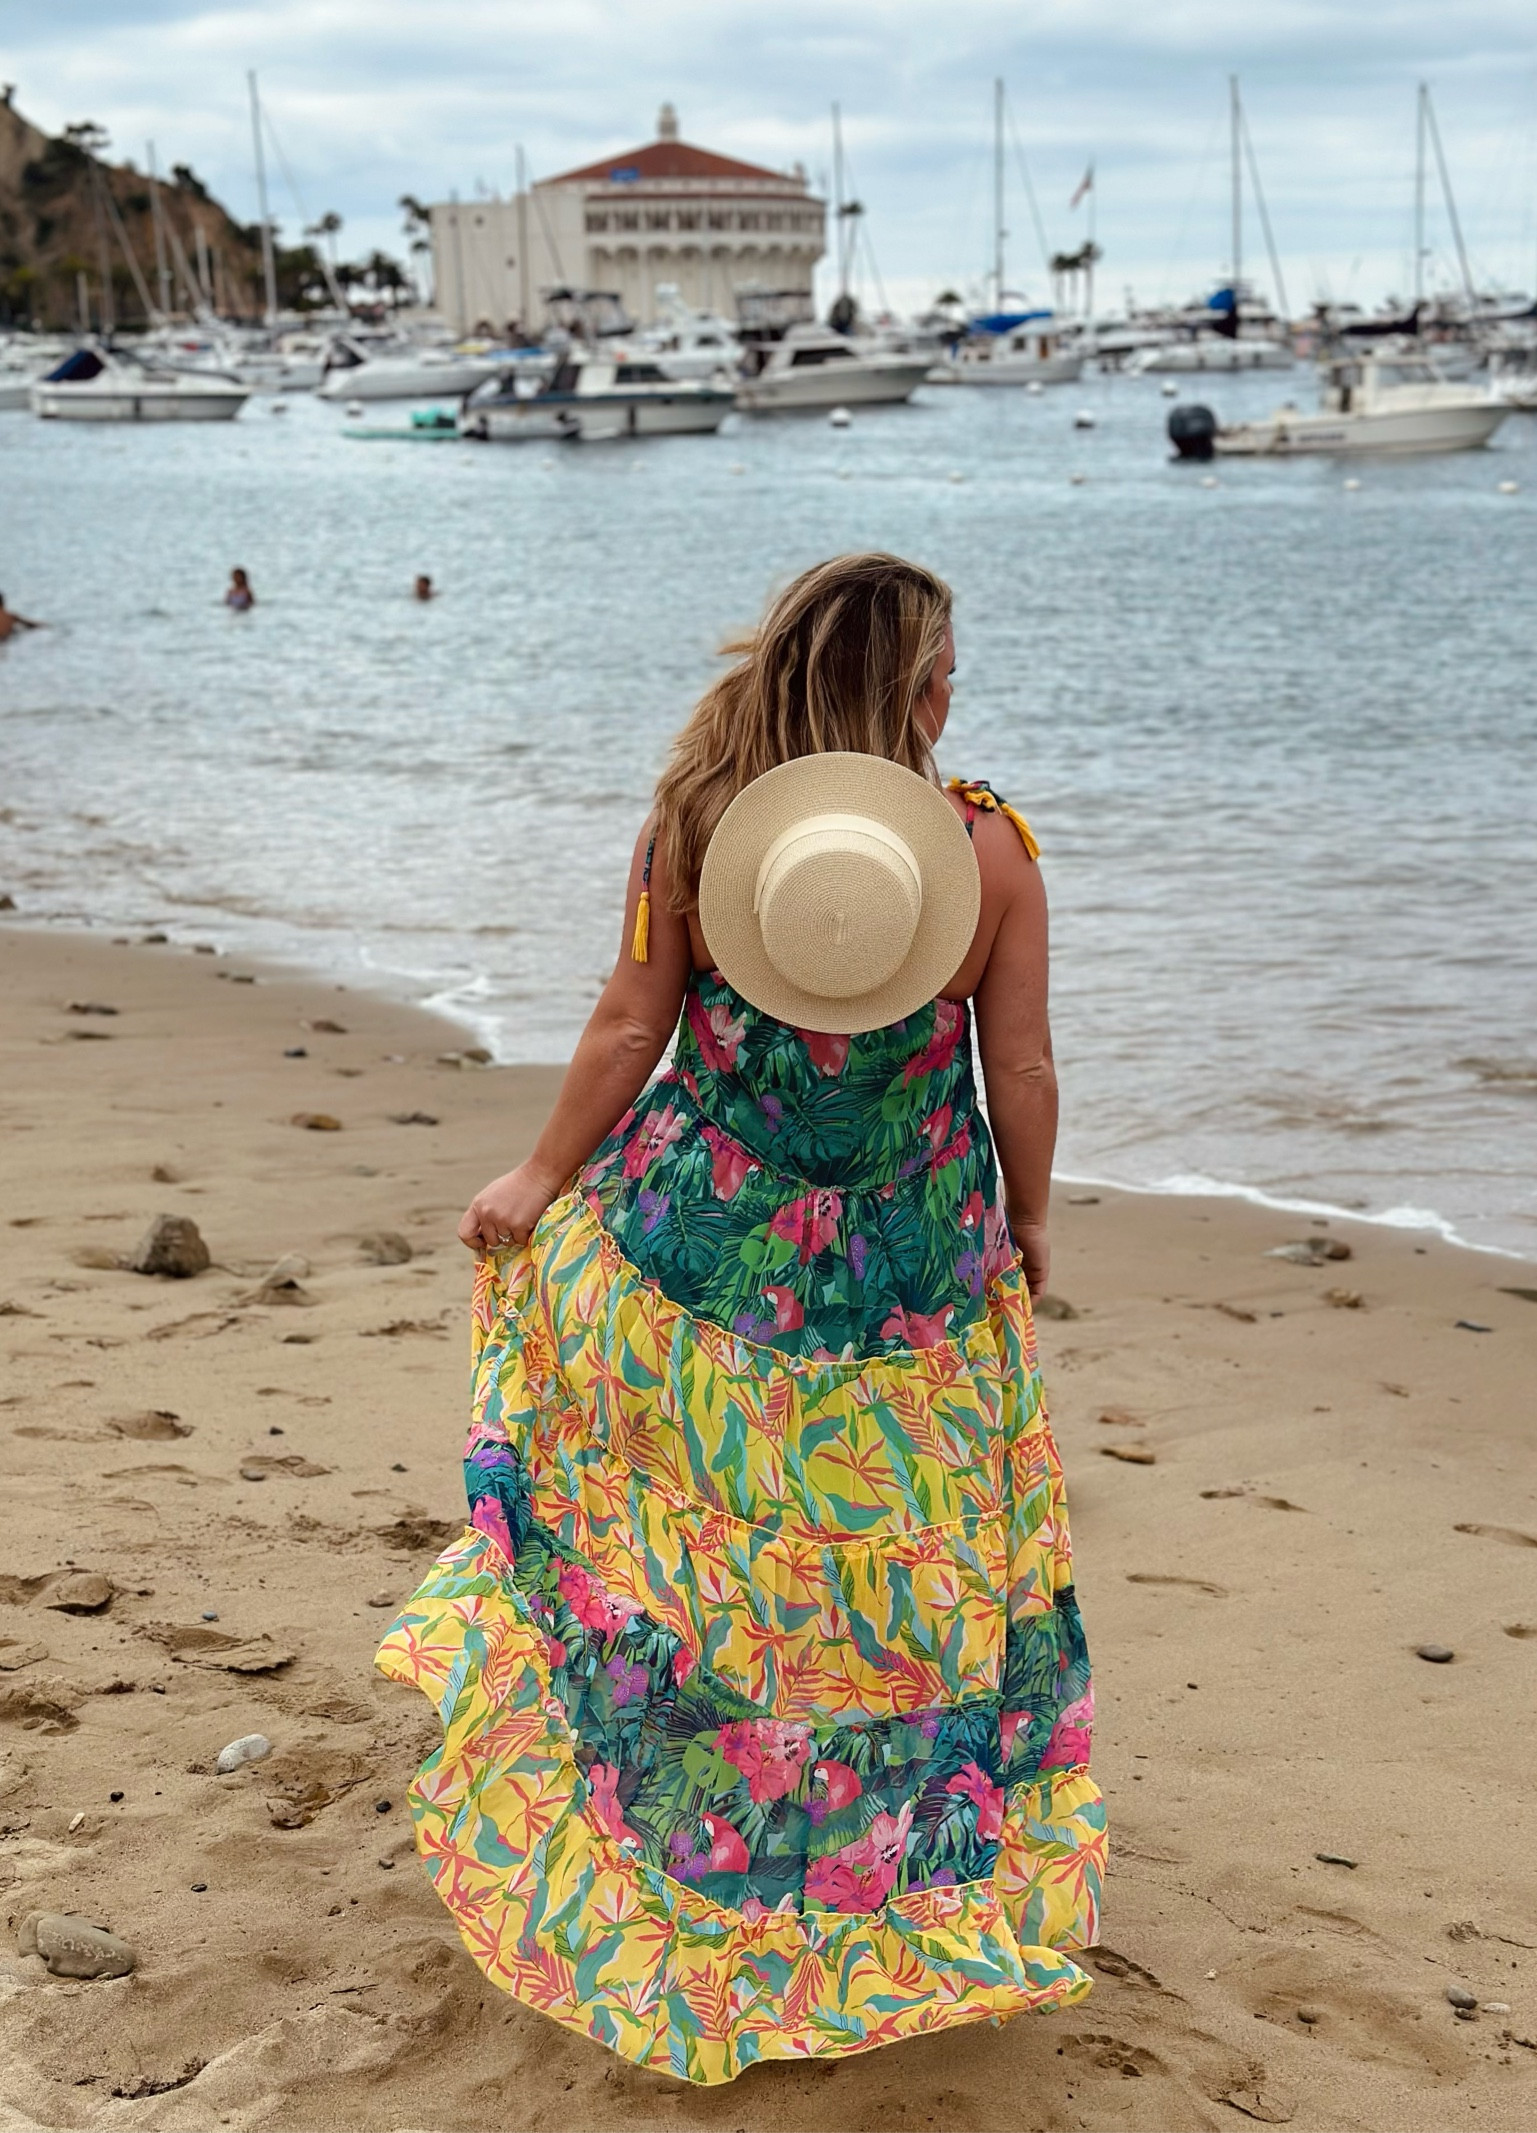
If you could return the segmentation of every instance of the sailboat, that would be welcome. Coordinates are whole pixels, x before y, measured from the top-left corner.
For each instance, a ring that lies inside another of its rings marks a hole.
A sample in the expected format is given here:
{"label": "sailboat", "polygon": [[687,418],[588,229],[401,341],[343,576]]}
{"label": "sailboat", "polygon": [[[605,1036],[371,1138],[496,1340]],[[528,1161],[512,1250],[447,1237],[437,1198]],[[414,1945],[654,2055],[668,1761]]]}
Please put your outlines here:
{"label": "sailboat", "polygon": [[993,232],[992,312],[969,319],[965,333],[928,374],[932,383],[980,385],[1043,385],[1075,382],[1082,373],[1084,357],[1082,350],[1064,346],[1059,325],[1051,308],[1009,310],[1006,299],[1004,201],[1004,85],[1001,77],[994,82]]}
{"label": "sailboat", "polygon": [[[1241,371],[1291,369],[1295,360],[1282,320],[1259,309],[1243,282],[1243,167],[1247,148],[1249,166],[1282,312],[1286,310],[1284,285],[1241,101],[1238,77],[1230,77],[1232,277],[1208,298],[1203,315],[1177,339],[1134,352],[1125,366],[1129,373],[1152,374],[1232,373]],[[1244,331],[1246,306],[1252,330]]]}

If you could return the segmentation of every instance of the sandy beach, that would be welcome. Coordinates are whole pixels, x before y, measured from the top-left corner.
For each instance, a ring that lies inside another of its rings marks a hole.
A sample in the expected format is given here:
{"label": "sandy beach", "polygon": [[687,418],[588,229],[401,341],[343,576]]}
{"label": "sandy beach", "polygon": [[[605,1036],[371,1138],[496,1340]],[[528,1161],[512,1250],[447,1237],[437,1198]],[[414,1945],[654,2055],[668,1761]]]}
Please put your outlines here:
{"label": "sandy beach", "polygon": [[[758,2133],[1017,2133],[1020,2128],[1529,2128],[1537,2118],[1537,1498],[1531,1444],[1537,1352],[1537,1269],[1409,1233],[1214,1202],[1059,1187],[1053,1293],[1069,1307],[1040,1328],[1101,1702],[1095,1768],[1111,1807],[1112,1863],[1094,1995],[1069,2014],[958,2032],[835,2064],[761,2068],[714,2092],[638,2072],[488,1988],[413,1861],[404,1789],[437,1732],[426,1705],[372,1673],[374,1645],[439,1548],[459,1532],[469,1263],[452,1232],[467,1195],[531,1141],[558,1071],[464,1063],[464,1032],[389,1001],[159,942],[1,932],[0,1464],[0,2128],[283,2128],[436,2133],[694,2127]],[[71,1983],[14,1950],[23,1918],[43,1909],[88,1915],[134,1945],[132,1977]],[[189,1280],[120,1268],[158,1214],[192,1217],[214,1262]],[[271,1758],[220,1777],[219,1749],[260,1731]],[[1266,1252],[1317,1235],[1350,1254],[1300,1266]]]}

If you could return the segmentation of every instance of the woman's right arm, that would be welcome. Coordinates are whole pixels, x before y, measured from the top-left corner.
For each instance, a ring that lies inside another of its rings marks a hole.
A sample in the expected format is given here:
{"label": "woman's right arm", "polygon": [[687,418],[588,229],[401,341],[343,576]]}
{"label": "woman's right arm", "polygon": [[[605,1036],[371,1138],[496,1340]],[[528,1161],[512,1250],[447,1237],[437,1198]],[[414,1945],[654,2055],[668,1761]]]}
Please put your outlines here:
{"label": "woman's right arm", "polygon": [[975,994],[976,1025],[991,1126],[1004,1182],[1009,1223],[1023,1262],[1031,1296],[1036,1299],[1046,1288],[1050,1262],[1047,1222],[1059,1103],[1048,1016],[1048,914],[1042,874],[1011,827],[997,817],[988,818],[988,870],[1003,906],[989,958]]}
{"label": "woman's right arm", "polygon": [[631,867],[619,961],[588,1022],[565,1075],[557,1101],[533,1151],[520,1166],[493,1181],[474,1197],[459,1226],[459,1239],[477,1255],[506,1243],[524,1244],[541,1215],[634,1103],[659,1061],[676,1026],[692,963],[686,919],[669,909],[665,860],[660,848],[652,854],[647,961],[633,961],[631,947],[652,825],[648,820],[637,843]]}

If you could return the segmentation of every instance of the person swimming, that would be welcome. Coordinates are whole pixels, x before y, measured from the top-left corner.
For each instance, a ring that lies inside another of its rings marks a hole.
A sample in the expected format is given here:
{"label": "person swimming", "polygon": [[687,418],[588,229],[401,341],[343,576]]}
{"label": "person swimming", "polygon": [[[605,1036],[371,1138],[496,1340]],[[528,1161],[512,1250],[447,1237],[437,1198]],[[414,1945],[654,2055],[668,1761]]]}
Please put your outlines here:
{"label": "person swimming", "polygon": [[232,612],[247,612],[254,608],[256,601],[247,573],[243,568],[232,568],[230,584],[224,596],[224,603]]}
{"label": "person swimming", "polygon": [[424,602],[432,600],[437,595],[430,575],[424,573],[416,575],[413,588],[413,596],[417,601]]}
{"label": "person swimming", "polygon": [[41,623],[18,614],[7,608],[4,595],[0,592],[0,644],[6,641],[20,630],[31,630],[43,627]]}

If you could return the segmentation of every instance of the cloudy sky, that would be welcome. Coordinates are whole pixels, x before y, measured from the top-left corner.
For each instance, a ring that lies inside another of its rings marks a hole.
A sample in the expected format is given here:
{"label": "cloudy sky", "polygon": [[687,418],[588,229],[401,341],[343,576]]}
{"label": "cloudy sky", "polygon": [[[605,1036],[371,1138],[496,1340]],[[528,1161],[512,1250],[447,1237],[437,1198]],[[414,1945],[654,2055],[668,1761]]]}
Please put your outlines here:
{"label": "cloudy sky", "polygon": [[[1106,296],[1181,297],[1204,286],[1227,254],[1226,76],[1239,73],[1293,311],[1326,294],[1370,300],[1407,286],[1411,245],[1415,82],[1430,80],[1475,274],[1484,284],[1532,289],[1537,278],[1537,14],[1529,0],[1129,0],[802,0],[276,0],[224,5],[186,0],[0,0],[0,77],[17,83],[16,105],[48,130],[88,117],[109,128],[115,154],[139,159],[152,136],[163,164],[188,160],[237,216],[255,219],[244,70],[255,66],[307,217],[331,208],[344,217],[343,249],[402,248],[396,198],[510,190],[519,141],[536,176],[648,139],[662,99],[676,103],[686,139],[781,167],[799,159],[824,182],[830,164],[829,103],[838,98],[875,263],[893,301],[911,303],[977,280],[989,257],[991,78],[1003,75],[1051,244],[1081,241],[1085,213],[1068,214],[1071,193],[1092,159]],[[1010,283],[1040,292],[1040,251],[1009,141]],[[1431,279],[1452,283],[1456,255],[1438,195],[1430,217]],[[280,170],[272,173],[276,208],[291,236],[303,219]],[[1251,210],[1247,250],[1260,265],[1263,239]]]}

